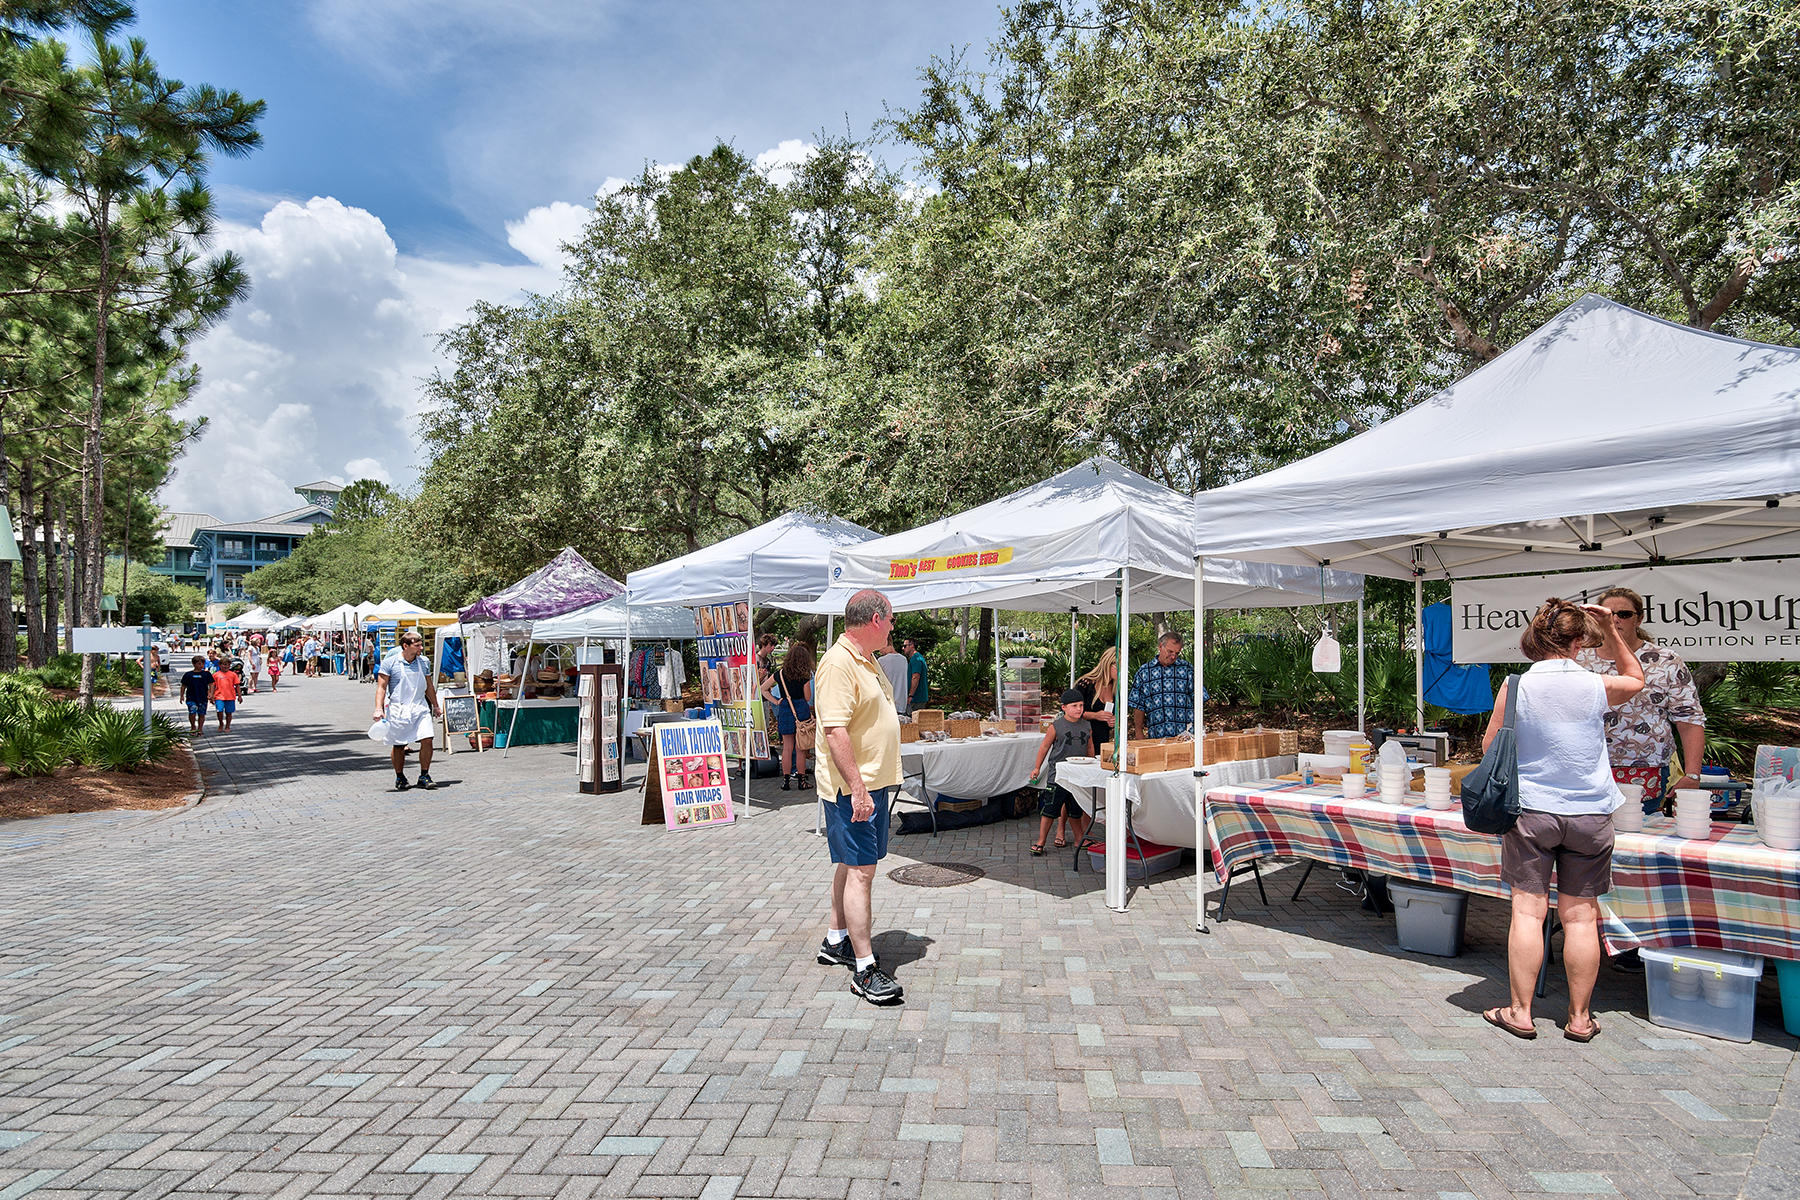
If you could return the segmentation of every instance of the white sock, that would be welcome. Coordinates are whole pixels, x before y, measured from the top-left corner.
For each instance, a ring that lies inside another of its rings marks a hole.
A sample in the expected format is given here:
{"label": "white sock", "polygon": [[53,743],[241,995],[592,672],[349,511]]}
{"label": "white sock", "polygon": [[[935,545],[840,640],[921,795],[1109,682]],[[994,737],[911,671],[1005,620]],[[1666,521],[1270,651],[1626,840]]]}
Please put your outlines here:
{"label": "white sock", "polygon": [[840,945],[847,937],[847,929],[830,929],[828,932],[828,942],[832,945]]}
{"label": "white sock", "polygon": [[856,970],[861,971],[865,970],[875,965],[876,961],[875,956],[871,955],[866,957],[858,957],[856,960]]}

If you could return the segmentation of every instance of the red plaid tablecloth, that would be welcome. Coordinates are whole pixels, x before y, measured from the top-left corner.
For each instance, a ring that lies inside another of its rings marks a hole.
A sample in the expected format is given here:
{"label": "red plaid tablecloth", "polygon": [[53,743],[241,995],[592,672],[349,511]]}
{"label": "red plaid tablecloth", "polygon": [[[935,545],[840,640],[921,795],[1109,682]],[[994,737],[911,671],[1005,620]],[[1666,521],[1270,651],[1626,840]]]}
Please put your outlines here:
{"label": "red plaid tablecloth", "polygon": [[[1650,816],[1643,833],[1617,835],[1611,891],[1601,898],[1605,939],[1611,953],[1634,946],[1723,949],[1800,960],[1800,853],[1764,847],[1751,827],[1715,822],[1710,840],[1689,840],[1672,835],[1673,819]],[[1500,838],[1468,831],[1457,808],[1439,813],[1420,806],[1391,807],[1371,798],[1345,799],[1336,785],[1307,785],[1272,781],[1208,791],[1208,829],[1220,880],[1239,862],[1273,854],[1290,855],[1500,898],[1510,896],[1500,878]]]}

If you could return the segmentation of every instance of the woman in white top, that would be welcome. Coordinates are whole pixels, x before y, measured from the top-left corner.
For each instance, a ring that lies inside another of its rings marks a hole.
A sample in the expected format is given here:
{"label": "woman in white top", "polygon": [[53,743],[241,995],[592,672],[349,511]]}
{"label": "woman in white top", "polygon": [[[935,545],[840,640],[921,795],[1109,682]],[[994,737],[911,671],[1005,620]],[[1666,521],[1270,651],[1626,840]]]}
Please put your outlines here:
{"label": "woman in white top", "polygon": [[[1530,1007],[1543,957],[1543,925],[1547,914],[1551,869],[1555,869],[1559,916],[1565,931],[1564,960],[1570,995],[1564,1037],[1586,1043],[1600,1032],[1589,1007],[1601,957],[1598,897],[1609,889],[1613,843],[1612,812],[1625,802],[1611,774],[1605,734],[1605,713],[1634,696],[1645,685],[1641,665],[1625,648],[1618,625],[1607,608],[1551,598],[1540,610],[1521,639],[1521,650],[1534,663],[1520,679],[1515,720],[1518,755],[1519,819],[1502,838],[1502,879],[1513,891],[1508,960],[1511,1005],[1485,1011],[1483,1019],[1518,1038],[1536,1038]],[[1600,676],[1577,664],[1578,651],[1595,645],[1618,664],[1619,675]],[[1484,737],[1484,750],[1502,726],[1511,688],[1503,687]]]}

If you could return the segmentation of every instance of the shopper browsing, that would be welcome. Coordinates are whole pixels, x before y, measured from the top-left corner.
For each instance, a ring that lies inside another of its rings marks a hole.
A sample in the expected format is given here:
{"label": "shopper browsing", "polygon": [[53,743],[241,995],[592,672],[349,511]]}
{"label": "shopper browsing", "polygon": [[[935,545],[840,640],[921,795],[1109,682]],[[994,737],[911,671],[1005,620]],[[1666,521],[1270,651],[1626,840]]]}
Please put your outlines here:
{"label": "shopper browsing", "polygon": [[[1042,856],[1053,821],[1066,819],[1072,839],[1079,840],[1086,828],[1086,815],[1073,795],[1056,782],[1057,767],[1069,758],[1094,754],[1090,724],[1084,717],[1086,698],[1081,691],[1071,688],[1061,695],[1061,711],[1045,734],[1033,766],[1033,780],[1041,779],[1044,790],[1040,804],[1040,828],[1038,838],[1029,851],[1034,856]],[[1068,844],[1060,833],[1054,844],[1060,848]]]}
{"label": "shopper browsing", "polygon": [[1180,657],[1184,642],[1181,635],[1171,630],[1159,637],[1157,658],[1141,667],[1134,673],[1129,694],[1131,737],[1173,737],[1189,729],[1193,725],[1194,702],[1194,670],[1191,663]]}
{"label": "shopper browsing", "polygon": [[852,967],[850,991],[876,1005],[895,1004],[903,1000],[903,987],[880,969],[872,946],[872,885],[878,864],[887,851],[890,800],[901,781],[899,723],[893,692],[874,655],[887,642],[894,614],[890,604],[879,592],[866,588],[851,597],[845,608],[845,631],[820,661],[814,680],[818,798],[825,804],[827,843],[834,868],[830,894],[828,935],[816,954],[819,963]]}
{"label": "shopper browsing", "polygon": [[[1601,1032],[1589,1008],[1601,958],[1598,897],[1609,890],[1614,837],[1612,813],[1625,802],[1608,764],[1603,722],[1608,709],[1625,703],[1645,687],[1642,669],[1622,640],[1620,627],[1608,610],[1552,598],[1537,612],[1519,645],[1533,665],[1517,681],[1503,686],[1484,736],[1484,751],[1502,726],[1507,704],[1516,704],[1517,773],[1520,810],[1516,824],[1501,837],[1501,880],[1510,886],[1512,913],[1508,941],[1509,1006],[1484,1011],[1484,1020],[1520,1039],[1536,1038],[1531,1007],[1544,952],[1544,924],[1553,867],[1570,997],[1564,1037],[1585,1043]],[[1597,645],[1618,663],[1620,675],[1599,677],[1576,662],[1582,647]]]}
{"label": "shopper browsing", "polygon": [[905,714],[909,713],[909,663],[906,657],[895,651],[891,638],[883,646],[878,663],[889,684],[894,697],[897,712]]}

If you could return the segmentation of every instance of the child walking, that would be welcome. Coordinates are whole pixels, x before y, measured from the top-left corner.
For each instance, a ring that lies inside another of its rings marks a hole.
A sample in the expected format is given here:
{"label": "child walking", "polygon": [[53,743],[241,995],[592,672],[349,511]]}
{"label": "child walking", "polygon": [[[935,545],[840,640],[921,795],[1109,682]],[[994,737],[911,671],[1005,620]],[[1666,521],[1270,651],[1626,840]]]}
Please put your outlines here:
{"label": "child walking", "polygon": [[1078,690],[1069,688],[1060,698],[1061,712],[1046,732],[1033,767],[1033,780],[1041,776],[1046,789],[1040,804],[1040,829],[1038,838],[1029,851],[1034,856],[1042,856],[1053,821],[1066,814],[1071,839],[1078,841],[1087,828],[1087,818],[1073,795],[1055,783],[1056,767],[1068,758],[1093,754],[1091,729],[1085,717],[1086,696]]}

